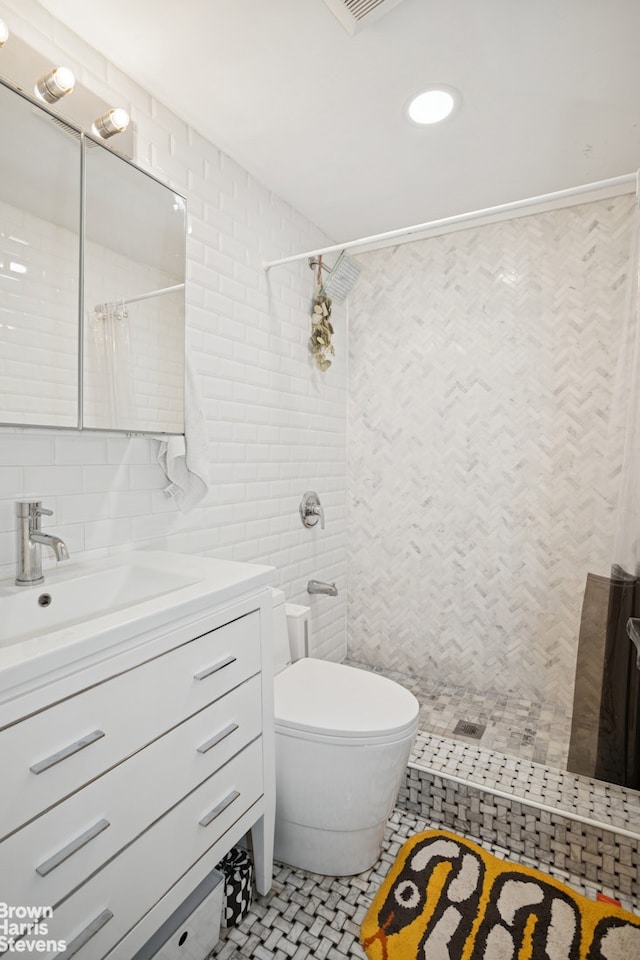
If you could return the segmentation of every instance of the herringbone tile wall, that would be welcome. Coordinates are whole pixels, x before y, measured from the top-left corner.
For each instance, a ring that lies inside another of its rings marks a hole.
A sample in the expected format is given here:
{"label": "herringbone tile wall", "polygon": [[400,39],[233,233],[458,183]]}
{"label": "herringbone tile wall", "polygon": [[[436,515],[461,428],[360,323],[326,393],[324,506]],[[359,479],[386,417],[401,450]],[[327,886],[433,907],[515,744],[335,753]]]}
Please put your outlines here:
{"label": "herringbone tile wall", "polygon": [[587,571],[607,572],[611,561],[610,521],[615,503],[621,437],[607,438],[631,234],[632,197],[625,196],[524,217],[361,255],[363,272],[350,298],[349,483],[349,656],[360,661],[492,691],[504,690],[571,706],[579,616]]}

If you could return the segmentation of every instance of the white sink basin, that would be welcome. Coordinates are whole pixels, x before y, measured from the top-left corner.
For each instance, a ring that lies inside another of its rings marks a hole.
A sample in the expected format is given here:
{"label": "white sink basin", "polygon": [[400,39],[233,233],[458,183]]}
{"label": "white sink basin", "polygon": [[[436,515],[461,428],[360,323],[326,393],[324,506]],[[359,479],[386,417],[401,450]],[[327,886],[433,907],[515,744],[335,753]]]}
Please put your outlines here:
{"label": "white sink basin", "polygon": [[31,587],[20,587],[18,592],[0,598],[0,622],[2,626],[2,646],[46,634],[128,608],[179,589],[193,585],[197,581],[172,572],[148,569],[142,566],[134,566],[125,561],[122,565],[93,572],[81,566],[73,579],[53,580]]}
{"label": "white sink basin", "polygon": [[156,551],[136,551],[98,560],[64,562],[45,572],[45,583],[27,587],[15,585],[13,581],[0,581],[0,702],[14,695],[17,687],[32,686],[66,674],[81,660],[109,657],[135,643],[144,643],[152,630],[155,635],[175,629],[238,597],[268,587],[273,577],[273,567]]}

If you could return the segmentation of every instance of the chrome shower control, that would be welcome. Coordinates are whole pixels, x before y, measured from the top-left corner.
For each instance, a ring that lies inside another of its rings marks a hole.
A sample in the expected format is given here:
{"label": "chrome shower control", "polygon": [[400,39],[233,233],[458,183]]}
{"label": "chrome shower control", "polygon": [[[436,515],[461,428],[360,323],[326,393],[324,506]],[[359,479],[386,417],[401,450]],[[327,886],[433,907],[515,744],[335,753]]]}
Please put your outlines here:
{"label": "chrome shower control", "polygon": [[304,526],[308,528],[313,528],[319,521],[323,530],[325,525],[324,511],[317,493],[313,491],[308,491],[303,496],[299,508],[301,520]]}

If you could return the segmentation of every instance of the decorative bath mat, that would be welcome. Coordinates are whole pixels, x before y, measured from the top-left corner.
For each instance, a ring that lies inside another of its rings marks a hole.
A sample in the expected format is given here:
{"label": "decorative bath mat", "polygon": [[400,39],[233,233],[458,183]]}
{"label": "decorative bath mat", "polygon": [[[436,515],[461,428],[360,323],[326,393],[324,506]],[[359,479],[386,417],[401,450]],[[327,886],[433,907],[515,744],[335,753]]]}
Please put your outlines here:
{"label": "decorative bath mat", "polygon": [[361,924],[361,941],[370,960],[640,960],[640,917],[606,903],[592,901],[537,870],[499,860],[474,843],[446,831],[431,831],[419,834],[405,843]]}

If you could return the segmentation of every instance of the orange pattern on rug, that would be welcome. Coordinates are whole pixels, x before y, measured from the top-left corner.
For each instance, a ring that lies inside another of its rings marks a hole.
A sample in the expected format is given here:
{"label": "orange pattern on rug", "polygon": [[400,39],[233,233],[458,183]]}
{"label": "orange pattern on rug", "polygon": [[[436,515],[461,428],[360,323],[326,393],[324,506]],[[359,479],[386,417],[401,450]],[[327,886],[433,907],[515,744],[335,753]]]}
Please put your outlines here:
{"label": "orange pattern on rug", "polygon": [[568,886],[537,870],[498,859],[478,845],[450,832],[436,830],[418,834],[405,843],[362,922],[361,941],[370,960],[552,960],[640,960],[640,917],[608,903],[594,901],[574,892]]}

